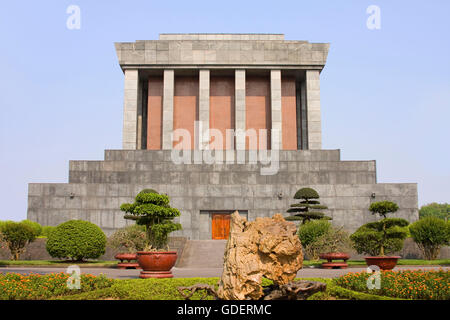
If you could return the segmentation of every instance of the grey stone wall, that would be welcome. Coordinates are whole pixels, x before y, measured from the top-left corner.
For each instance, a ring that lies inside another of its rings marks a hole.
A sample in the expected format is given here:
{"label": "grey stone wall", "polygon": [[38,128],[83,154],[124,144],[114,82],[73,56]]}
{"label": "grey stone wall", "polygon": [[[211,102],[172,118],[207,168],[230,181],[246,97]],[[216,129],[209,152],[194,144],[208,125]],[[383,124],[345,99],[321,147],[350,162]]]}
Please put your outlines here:
{"label": "grey stone wall", "polygon": [[244,65],[256,68],[267,68],[271,66],[282,66],[286,69],[290,67],[322,70],[327,58],[329,47],[329,43],[310,43],[306,41],[286,41],[278,37],[268,37],[259,39],[238,35],[234,38],[225,38],[220,35],[208,35],[211,37],[202,39],[191,37],[180,38],[163,36],[158,40],[140,40],[132,42],[115,43],[116,50],[119,62],[122,68],[133,67],[145,68],[170,65],[175,68],[180,67],[206,65],[217,68],[234,66],[238,67]]}
{"label": "grey stone wall", "polygon": [[391,200],[399,203],[400,209],[395,216],[404,218],[412,222],[418,219],[417,184],[376,184],[375,161],[339,161],[339,150],[280,151],[280,171],[275,175],[260,175],[261,164],[174,164],[171,160],[169,151],[133,150],[106,150],[105,161],[70,161],[69,183],[29,183],[28,218],[44,225],[55,225],[71,219],[80,219],[90,221],[100,226],[108,235],[131,222],[123,220],[123,215],[119,208],[120,204],[133,201],[135,195],[144,188],[152,188],[170,196],[172,206],[181,210],[181,216],[177,219],[182,225],[184,229],[172,234],[190,239],[211,239],[211,221],[210,212],[217,210],[238,210],[247,211],[249,221],[259,217],[271,216],[278,212],[285,214],[286,209],[294,202],[293,196],[300,187],[311,187],[317,190],[321,197],[321,202],[329,207],[327,214],[333,217],[332,223],[353,231],[361,225],[375,219],[367,209],[372,201]]}

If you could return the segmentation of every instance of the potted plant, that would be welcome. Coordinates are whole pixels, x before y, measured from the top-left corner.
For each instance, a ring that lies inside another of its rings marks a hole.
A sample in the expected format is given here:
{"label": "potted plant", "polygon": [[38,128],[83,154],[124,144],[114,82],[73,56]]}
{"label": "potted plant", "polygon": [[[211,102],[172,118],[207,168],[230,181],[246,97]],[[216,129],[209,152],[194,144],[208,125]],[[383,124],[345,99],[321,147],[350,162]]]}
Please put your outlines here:
{"label": "potted plant", "polygon": [[[346,262],[350,257],[348,253],[351,248],[351,244],[348,233],[341,228],[337,229],[338,228],[331,227],[329,230],[310,244],[308,249],[313,251],[320,252],[319,257],[328,261],[323,263],[322,264],[322,268],[332,269],[333,268],[345,268],[349,266]],[[333,260],[343,260],[344,262],[333,262]]]}
{"label": "potted plant", "polygon": [[369,208],[372,214],[379,214],[382,218],[382,220],[365,224],[358,229],[350,237],[354,244],[354,247],[358,253],[365,253],[371,255],[370,257],[364,257],[368,266],[374,265],[378,266],[381,270],[390,270],[394,268],[400,256],[386,256],[389,254],[401,250],[404,240],[408,236],[408,231],[407,227],[409,223],[405,219],[397,218],[387,218],[386,215],[397,211],[399,206],[396,203],[388,201],[373,202]]}
{"label": "potted plant", "polygon": [[134,203],[125,203],[121,205],[120,209],[126,213],[124,218],[135,220],[137,224],[145,226],[146,236],[146,245],[143,251],[137,251],[137,256],[139,265],[143,270],[140,275],[140,278],[169,278],[173,277],[171,270],[175,264],[177,257],[177,251],[169,251],[168,244],[168,237],[169,233],[181,229],[181,224],[171,221],[180,215],[179,209],[171,208],[169,204],[169,197],[166,195],[158,194],[155,190],[149,189],[143,189],[136,197]]}
{"label": "potted plant", "polygon": [[120,269],[139,268],[139,263],[130,261],[137,261],[137,256],[136,252],[144,250],[146,243],[146,235],[144,226],[140,226],[135,224],[118,230],[108,239],[108,245],[114,248],[120,252],[115,255],[116,259],[120,260],[117,266]]}
{"label": "potted plant", "polygon": [[[319,194],[314,189],[310,188],[302,188],[297,191],[294,196],[294,199],[298,199],[302,200],[298,203],[294,204],[293,203],[287,211],[289,213],[294,213],[294,214],[285,218],[285,220],[290,221],[302,221],[302,225],[309,221],[318,219],[331,220],[332,218],[324,215],[324,213],[316,210],[321,210],[328,209],[328,207],[320,204],[320,202],[316,199],[319,199]],[[312,211],[309,210],[312,209]]]}

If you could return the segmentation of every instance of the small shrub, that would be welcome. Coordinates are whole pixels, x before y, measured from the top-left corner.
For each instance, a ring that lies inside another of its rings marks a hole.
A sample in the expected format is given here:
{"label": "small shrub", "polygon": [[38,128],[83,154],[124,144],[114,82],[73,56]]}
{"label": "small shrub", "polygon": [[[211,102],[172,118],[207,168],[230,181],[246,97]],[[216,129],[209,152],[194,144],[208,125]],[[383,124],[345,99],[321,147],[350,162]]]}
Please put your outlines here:
{"label": "small shrub", "polygon": [[331,227],[331,225],[328,221],[324,220],[314,220],[316,221],[311,221],[307,223],[300,225],[298,232],[299,239],[304,247],[306,247],[313,242],[318,238],[328,232]]}
{"label": "small shrub", "polygon": [[1,224],[0,230],[0,241],[4,243],[9,250],[11,254],[11,260],[19,260],[20,256],[25,250],[25,246],[29,243],[33,241],[36,237],[35,233],[31,227],[25,224],[16,222],[8,221]]}
{"label": "small shrub", "polygon": [[50,233],[46,244],[46,248],[49,254],[53,257],[63,259],[70,259],[76,261],[80,261],[86,259],[96,259],[105,253],[106,237],[102,230],[97,226],[91,222],[79,220],[70,220],[59,225]]}
{"label": "small shrub", "polygon": [[443,220],[433,216],[428,216],[430,217],[423,218],[415,222],[409,226],[410,233],[415,243],[417,244],[426,260],[435,260],[438,256],[442,246],[449,244],[450,240],[450,232],[449,223]]}
{"label": "small shrub", "polygon": [[117,230],[114,234],[110,236],[108,240],[108,244],[112,247],[118,250],[122,250],[126,252],[133,253],[144,250],[146,243],[146,238],[145,227],[137,225],[133,225]]}
{"label": "small shrub", "polygon": [[354,247],[358,253],[366,253],[375,256],[385,256],[385,254],[394,252],[400,250],[403,246],[404,239],[408,236],[409,232],[407,226],[409,223],[405,219],[397,218],[387,218],[386,214],[396,212],[399,208],[396,203],[388,201],[379,201],[371,204],[369,209],[373,215],[377,214],[384,219],[382,220],[365,224],[358,229],[350,237],[354,244]]}
{"label": "small shrub", "polygon": [[367,223],[356,230],[350,237],[353,243],[354,249],[360,254],[365,253],[373,256],[389,254],[402,250],[404,239],[408,236],[408,231],[407,227],[408,223],[406,220],[398,218],[386,218],[376,222]]}
{"label": "small shrub", "polygon": [[41,236],[42,232],[42,227],[39,223],[29,220],[24,220],[20,222],[30,227],[33,231],[35,235],[35,237]]}
{"label": "small shrub", "polygon": [[311,243],[308,247],[308,251],[314,252],[318,255],[328,253],[346,253],[350,251],[351,247],[351,242],[349,238],[349,234],[341,228],[337,228],[331,227],[328,231]]}

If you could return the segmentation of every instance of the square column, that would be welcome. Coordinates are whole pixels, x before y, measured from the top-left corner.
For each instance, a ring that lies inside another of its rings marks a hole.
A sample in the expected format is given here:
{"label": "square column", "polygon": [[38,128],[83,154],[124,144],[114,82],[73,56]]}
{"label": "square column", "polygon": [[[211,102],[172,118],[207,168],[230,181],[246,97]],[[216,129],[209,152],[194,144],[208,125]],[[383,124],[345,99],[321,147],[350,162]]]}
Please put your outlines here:
{"label": "square column", "polygon": [[282,146],[282,123],[281,100],[281,70],[270,70],[270,79],[271,101],[271,130],[270,134],[271,144],[271,150],[280,150]]}
{"label": "square column", "polygon": [[307,111],[308,149],[313,150],[322,148],[321,118],[320,97],[320,72],[317,70],[306,70],[306,99]]}
{"label": "square column", "polygon": [[123,125],[123,149],[134,150],[137,148],[137,114],[139,98],[138,92],[139,90],[139,79],[138,70],[132,69],[126,69],[124,72],[124,102]]}
{"label": "square column", "polygon": [[198,148],[203,150],[208,148],[209,142],[209,133],[207,137],[204,133],[208,132],[210,126],[209,122],[210,116],[210,70],[200,70],[199,73],[199,118],[200,126],[198,134],[199,134],[197,141],[198,141]]}
{"label": "square column", "polygon": [[245,150],[245,141],[246,119],[246,71],[244,70],[235,70],[235,120],[236,142],[236,150]]}
{"label": "square column", "polygon": [[174,97],[174,70],[165,69],[163,77],[163,109],[162,132],[162,150],[171,150],[173,145],[172,139],[173,129],[173,119]]}

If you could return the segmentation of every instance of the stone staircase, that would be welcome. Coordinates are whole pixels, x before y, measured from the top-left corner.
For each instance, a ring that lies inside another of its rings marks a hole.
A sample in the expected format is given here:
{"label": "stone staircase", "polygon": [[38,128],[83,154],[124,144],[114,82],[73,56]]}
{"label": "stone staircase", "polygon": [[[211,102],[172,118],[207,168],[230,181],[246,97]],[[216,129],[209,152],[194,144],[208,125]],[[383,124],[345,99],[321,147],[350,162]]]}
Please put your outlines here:
{"label": "stone staircase", "polygon": [[181,256],[178,260],[176,267],[183,268],[223,268],[223,258],[226,244],[227,240],[188,240],[185,245]]}

